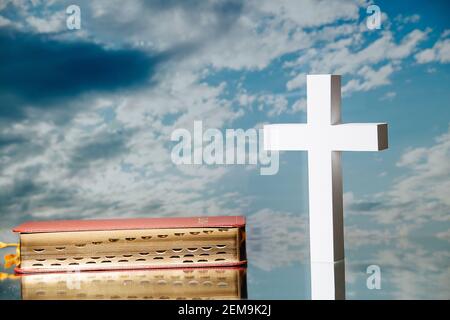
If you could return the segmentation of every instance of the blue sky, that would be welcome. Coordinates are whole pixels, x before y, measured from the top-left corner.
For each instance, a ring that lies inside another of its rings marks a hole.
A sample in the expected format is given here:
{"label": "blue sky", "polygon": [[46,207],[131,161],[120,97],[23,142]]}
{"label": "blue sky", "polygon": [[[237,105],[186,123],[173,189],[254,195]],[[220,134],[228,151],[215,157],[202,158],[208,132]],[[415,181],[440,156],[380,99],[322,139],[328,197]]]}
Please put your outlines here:
{"label": "blue sky", "polygon": [[[305,73],[333,73],[342,75],[343,91],[342,113],[345,122],[389,122],[390,149],[379,153],[345,153],[343,157],[345,203],[346,239],[368,238],[372,254],[381,261],[387,255],[377,255],[385,239],[422,236],[432,240],[411,244],[407,249],[415,253],[431,246],[447,248],[450,237],[450,166],[450,89],[450,28],[447,17],[450,7],[447,1],[222,1],[193,1],[4,1],[0,3],[0,164],[0,226],[5,229],[25,220],[34,219],[233,214],[248,215],[251,238],[251,225],[280,218],[280,233],[285,234],[288,226],[296,226],[300,233],[307,232],[307,156],[305,152],[281,153],[279,174],[272,176],[259,176],[259,168],[248,166],[174,166],[170,159],[170,133],[177,128],[192,128],[194,120],[203,120],[204,125],[221,129],[260,127],[263,123],[305,122]],[[381,30],[368,30],[365,23],[367,5],[377,3],[383,13]],[[67,30],[65,8],[74,2],[81,7],[81,30]],[[347,240],[347,254],[357,259],[359,251]],[[440,253],[448,263],[449,258],[445,251]]]}

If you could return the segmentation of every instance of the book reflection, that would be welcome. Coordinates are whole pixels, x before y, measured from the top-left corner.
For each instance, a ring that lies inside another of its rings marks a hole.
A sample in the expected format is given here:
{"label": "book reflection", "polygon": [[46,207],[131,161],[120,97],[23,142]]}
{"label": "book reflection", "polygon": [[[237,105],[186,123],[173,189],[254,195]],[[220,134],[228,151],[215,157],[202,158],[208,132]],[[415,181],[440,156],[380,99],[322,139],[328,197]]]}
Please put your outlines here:
{"label": "book reflection", "polygon": [[82,300],[119,299],[117,300],[141,299],[247,299],[246,274],[246,268],[191,268],[189,269],[167,269],[111,271],[57,273],[21,275],[22,299],[27,300],[69,300],[73,299]]}

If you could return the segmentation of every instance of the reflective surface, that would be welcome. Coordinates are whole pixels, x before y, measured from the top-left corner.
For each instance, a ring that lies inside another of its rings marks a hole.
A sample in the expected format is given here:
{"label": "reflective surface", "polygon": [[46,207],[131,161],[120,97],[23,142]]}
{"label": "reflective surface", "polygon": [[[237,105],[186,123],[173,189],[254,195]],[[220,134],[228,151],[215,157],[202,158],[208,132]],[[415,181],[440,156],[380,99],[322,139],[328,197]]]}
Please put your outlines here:
{"label": "reflective surface", "polygon": [[[450,256],[445,242],[432,238],[373,238],[356,236],[349,232],[346,236],[345,285],[346,299],[450,299]],[[308,259],[309,253],[306,225],[299,223],[300,219],[278,219],[276,223],[268,223],[269,219],[252,220],[249,216],[248,241],[247,246],[249,261],[246,277],[248,299],[311,299],[311,271]],[[0,280],[0,299],[10,299],[31,298],[29,292],[24,294],[23,280],[19,277]],[[131,292],[129,286],[114,284],[111,280],[117,279],[118,272],[107,275],[113,278],[104,280],[116,286],[117,292],[110,297],[123,299],[129,296],[135,298],[136,292]],[[78,299],[85,298],[93,286],[83,286],[78,290],[73,291],[72,297]],[[375,288],[375,274],[366,272],[369,266],[379,266],[380,289]],[[228,298],[245,298],[245,290],[239,291],[235,282],[230,288],[236,289]],[[54,285],[56,279],[39,279],[39,286],[49,288]],[[80,276],[69,275],[65,278],[58,279],[66,284],[75,284],[72,280]],[[155,298],[167,298],[170,294],[151,290],[144,294],[151,292],[160,294]],[[200,290],[195,295],[195,284],[190,292],[191,298],[196,296],[201,297]],[[157,274],[150,271],[143,272],[144,276],[153,277]],[[158,280],[170,279],[173,275],[165,274]],[[208,288],[199,284],[198,288]],[[182,297],[182,290],[178,297]],[[9,252],[3,249],[2,253]],[[80,277],[89,277],[84,274]]]}

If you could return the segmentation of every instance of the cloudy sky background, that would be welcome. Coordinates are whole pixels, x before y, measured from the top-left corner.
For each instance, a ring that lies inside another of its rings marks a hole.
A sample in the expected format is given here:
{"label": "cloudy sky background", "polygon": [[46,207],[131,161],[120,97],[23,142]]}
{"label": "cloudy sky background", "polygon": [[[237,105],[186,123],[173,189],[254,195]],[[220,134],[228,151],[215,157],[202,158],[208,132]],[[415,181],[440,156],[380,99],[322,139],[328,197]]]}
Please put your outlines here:
{"label": "cloudy sky background", "polygon": [[[372,1],[158,1],[2,1],[0,6],[0,227],[5,231],[15,224],[31,219],[90,218],[146,216],[241,214],[248,216],[250,261],[255,277],[249,276],[251,285],[264,288],[265,272],[305,280],[301,266],[307,258],[307,155],[303,152],[281,153],[279,174],[272,176],[260,176],[258,166],[174,166],[170,159],[171,148],[170,133],[177,128],[192,129],[194,120],[203,120],[205,127],[228,128],[259,128],[263,123],[306,122],[305,73],[332,73],[343,75],[343,119],[347,122],[389,122],[390,149],[380,153],[345,153],[343,157],[345,204],[346,249],[349,297],[377,295],[365,289],[365,269],[370,263],[401,271],[401,276],[391,278],[385,296],[399,298],[414,294],[431,282],[435,297],[450,298],[450,220],[450,90],[450,26],[447,18],[450,7],[446,1],[376,1],[383,13],[382,29],[368,30],[365,23],[366,9]],[[65,9],[72,3],[81,7],[81,30],[67,30]],[[294,297],[297,284],[285,280],[284,295]]]}

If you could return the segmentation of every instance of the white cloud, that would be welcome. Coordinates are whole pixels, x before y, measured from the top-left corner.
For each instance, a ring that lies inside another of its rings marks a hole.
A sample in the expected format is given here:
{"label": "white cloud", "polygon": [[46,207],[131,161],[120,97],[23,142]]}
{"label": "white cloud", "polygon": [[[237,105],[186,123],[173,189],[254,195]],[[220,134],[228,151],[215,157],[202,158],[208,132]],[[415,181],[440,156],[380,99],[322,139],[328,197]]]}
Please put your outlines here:
{"label": "white cloud", "polygon": [[353,79],[347,82],[342,88],[342,93],[345,94],[356,91],[366,91],[385,85],[390,84],[390,75],[394,72],[394,68],[391,64],[387,64],[376,70],[368,66],[363,66],[357,73],[362,79]]}
{"label": "white cloud", "polygon": [[65,20],[66,18],[64,12],[58,12],[54,14],[46,16],[42,18],[37,17],[33,16],[26,17],[26,22],[35,30],[39,33],[45,33],[56,32],[64,30],[65,24]]}
{"label": "white cloud", "polygon": [[433,62],[446,63],[450,63],[450,38],[448,38],[449,30],[446,30],[441,36],[439,40],[436,42],[432,48],[429,48],[419,52],[415,56],[416,61],[421,64]]}
{"label": "white cloud", "polygon": [[335,22],[337,20],[356,20],[359,16],[359,6],[364,5],[364,1],[355,1],[321,0],[317,1],[313,0],[307,0],[299,1],[295,0],[267,1],[263,1],[253,0],[252,3],[255,8],[263,14],[277,16],[284,20],[294,23],[298,26],[303,27],[311,27],[324,25]]}
{"label": "white cloud", "polygon": [[[391,75],[397,70],[401,69],[401,62],[412,55],[416,52],[420,43],[426,39],[430,30],[423,31],[416,29],[407,34],[398,42],[395,41],[393,32],[389,30],[383,31],[378,39],[364,44],[361,39],[362,32],[350,27],[346,28],[342,27],[343,33],[339,34],[340,38],[336,41],[327,42],[325,46],[319,50],[313,47],[300,52],[299,57],[295,60],[286,63],[284,67],[305,70],[309,73],[323,73],[342,74],[345,79],[351,78],[344,85],[343,90],[348,94],[357,91],[368,91],[389,84]],[[288,89],[295,89],[302,85],[301,76],[297,75],[293,79],[289,80],[287,85]]]}
{"label": "white cloud", "polygon": [[428,149],[424,147],[420,147],[418,148],[410,149],[405,152],[397,163],[397,166],[402,167],[417,165],[420,162],[424,161],[427,157]]}
{"label": "white cloud", "polygon": [[397,93],[393,91],[389,91],[380,98],[381,101],[388,101],[392,100],[396,97]]}
{"label": "white cloud", "polygon": [[288,112],[289,113],[293,112],[292,108],[289,109],[289,103],[286,95],[282,94],[269,94],[265,93],[257,94],[248,94],[246,90],[241,90],[241,92],[237,94],[236,100],[239,105],[248,109],[255,110],[253,111],[263,112],[269,117],[279,116],[280,114]]}
{"label": "white cloud", "polygon": [[409,243],[411,246],[406,249],[398,250],[386,249],[378,251],[372,259],[381,266],[382,270],[398,270],[395,274],[390,275],[388,279],[384,276],[385,284],[389,283],[393,299],[427,299],[431,297],[438,299],[448,299],[448,281],[450,274],[450,269],[448,266],[449,253],[446,251],[432,250]]}
{"label": "white cloud", "polygon": [[304,216],[297,216],[291,213],[271,210],[272,209],[262,209],[257,212],[247,217],[248,233],[248,248],[249,260],[252,265],[260,269],[267,271],[272,270],[278,267],[290,265],[296,262],[303,262],[307,259],[309,255],[307,243],[308,221]]}
{"label": "white cloud", "polygon": [[288,101],[287,100],[284,96],[280,95],[275,95],[265,94],[258,97],[257,102],[259,105],[259,109],[262,110],[267,110],[267,115],[270,117],[274,116],[279,115],[287,110],[288,105]]}
{"label": "white cloud", "polygon": [[305,86],[306,82],[306,74],[299,74],[287,82],[286,87],[288,91],[291,91],[298,88]]}
{"label": "white cloud", "polygon": [[4,27],[12,24],[12,21],[2,16],[0,16],[0,27]]}
{"label": "white cloud", "polygon": [[439,238],[450,242],[450,229],[447,230],[442,232],[437,233],[436,236]]}
{"label": "white cloud", "polygon": [[243,93],[238,95],[238,99],[239,105],[243,106],[245,107],[250,106],[255,102],[256,96],[254,95],[250,95],[246,93]]}
{"label": "white cloud", "polygon": [[300,99],[296,100],[293,104],[291,108],[293,114],[294,113],[301,111],[306,111],[307,106],[305,97]]}
{"label": "white cloud", "polygon": [[397,165],[407,171],[405,175],[395,181],[390,188],[368,199],[356,199],[350,196],[346,202],[347,212],[358,214],[366,213],[379,223],[385,224],[395,228],[399,232],[403,229],[408,233],[428,223],[436,223],[441,224],[450,222],[450,200],[448,196],[450,189],[450,127],[448,132],[436,138],[435,144],[429,147],[411,148],[403,154]]}

